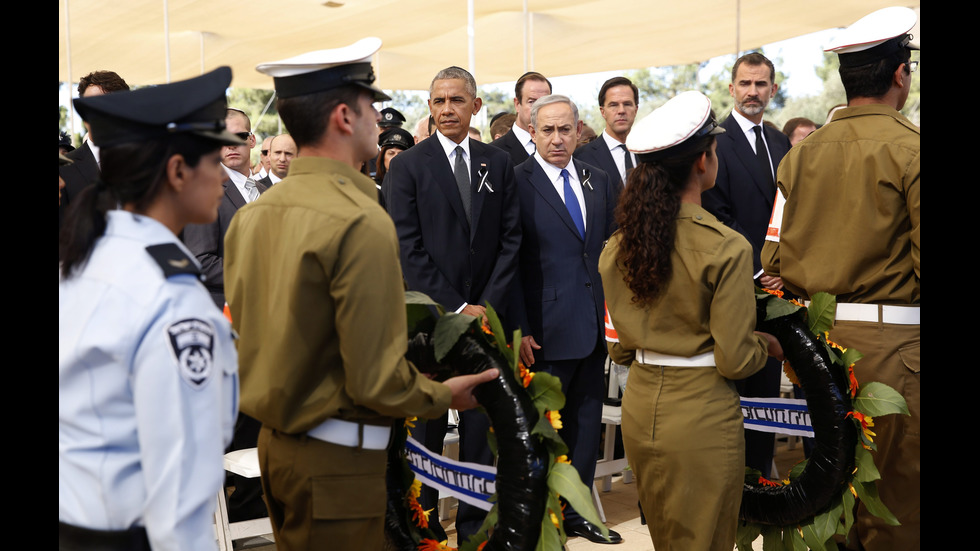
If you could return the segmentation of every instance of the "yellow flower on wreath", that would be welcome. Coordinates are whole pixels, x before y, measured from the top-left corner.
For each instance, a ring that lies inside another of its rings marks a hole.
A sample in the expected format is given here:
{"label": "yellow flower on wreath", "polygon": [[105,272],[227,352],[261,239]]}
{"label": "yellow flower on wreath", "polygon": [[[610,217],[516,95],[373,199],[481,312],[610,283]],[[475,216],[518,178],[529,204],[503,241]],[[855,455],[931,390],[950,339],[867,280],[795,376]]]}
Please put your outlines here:
{"label": "yellow flower on wreath", "polygon": [[429,515],[434,509],[424,510],[418,501],[420,495],[421,483],[418,479],[415,479],[410,486],[406,500],[410,511],[412,512],[412,520],[422,529],[428,528]]}
{"label": "yellow flower on wreath", "polygon": [[[868,442],[873,442],[873,437],[877,435],[869,428],[874,426],[873,417],[869,415],[865,415],[856,411],[851,411],[846,415],[853,417],[859,421],[865,438]],[[862,441],[861,443],[864,448],[868,450],[872,448]]]}
{"label": "yellow flower on wreath", "polygon": [[555,430],[562,429],[563,425],[562,425],[560,413],[558,411],[546,410],[545,415]]}

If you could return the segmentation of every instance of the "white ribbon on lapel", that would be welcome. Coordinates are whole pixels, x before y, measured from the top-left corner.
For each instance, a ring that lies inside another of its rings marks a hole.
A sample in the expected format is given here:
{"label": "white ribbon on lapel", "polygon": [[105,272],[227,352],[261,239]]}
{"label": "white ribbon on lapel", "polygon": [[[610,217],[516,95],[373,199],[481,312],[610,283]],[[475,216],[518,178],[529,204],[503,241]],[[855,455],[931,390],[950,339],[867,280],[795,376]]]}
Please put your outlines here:
{"label": "white ribbon on lapel", "polygon": [[488,172],[484,163],[481,163],[481,167],[478,171],[478,176],[480,180],[477,191],[480,192],[484,186],[489,190],[492,194],[494,191],[490,184],[487,180]]}

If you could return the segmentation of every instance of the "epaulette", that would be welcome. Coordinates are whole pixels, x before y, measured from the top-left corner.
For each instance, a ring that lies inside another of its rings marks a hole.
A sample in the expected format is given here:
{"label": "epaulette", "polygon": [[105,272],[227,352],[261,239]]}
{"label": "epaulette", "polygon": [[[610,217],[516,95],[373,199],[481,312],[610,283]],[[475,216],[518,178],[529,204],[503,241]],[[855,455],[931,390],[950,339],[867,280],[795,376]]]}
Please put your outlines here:
{"label": "epaulette", "polygon": [[163,243],[165,244],[152,245],[146,247],[147,252],[151,255],[161,268],[166,278],[180,274],[192,274],[200,277],[201,273],[200,269],[191,257],[190,257],[175,243]]}

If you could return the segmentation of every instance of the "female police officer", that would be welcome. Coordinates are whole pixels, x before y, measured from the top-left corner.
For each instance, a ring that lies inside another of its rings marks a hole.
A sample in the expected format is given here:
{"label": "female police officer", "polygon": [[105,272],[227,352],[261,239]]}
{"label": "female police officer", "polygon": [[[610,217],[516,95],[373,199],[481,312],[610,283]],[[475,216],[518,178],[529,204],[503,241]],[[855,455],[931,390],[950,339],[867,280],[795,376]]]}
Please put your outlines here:
{"label": "female police officer", "polygon": [[219,152],[222,145],[240,145],[242,140],[224,130],[225,91],[231,80],[231,69],[225,67],[183,82],[75,100],[74,104],[100,146],[102,180],[84,191],[70,213],[61,237],[59,297],[59,539],[60,549],[217,549],[213,521],[216,496],[224,481],[223,451],[230,440],[238,405],[237,357],[230,327],[199,280],[199,265],[177,238],[185,224],[213,222],[223,193]]}
{"label": "female police officer", "polygon": [[701,192],[713,186],[718,167],[714,135],[723,131],[714,120],[708,98],[694,91],[679,94],[634,126],[626,143],[639,159],[620,198],[616,218],[619,228],[601,254],[599,266],[612,328],[606,327],[612,361],[631,367],[623,400],[623,437],[625,449],[638,480],[639,496],[655,548],[730,551],[734,545],[744,472],[744,440],[739,398],[731,380],[749,376],[764,366],[767,352],[781,357],[782,352],[774,337],[752,333],[755,320],[751,249],[744,237],[722,224],[699,205]]}

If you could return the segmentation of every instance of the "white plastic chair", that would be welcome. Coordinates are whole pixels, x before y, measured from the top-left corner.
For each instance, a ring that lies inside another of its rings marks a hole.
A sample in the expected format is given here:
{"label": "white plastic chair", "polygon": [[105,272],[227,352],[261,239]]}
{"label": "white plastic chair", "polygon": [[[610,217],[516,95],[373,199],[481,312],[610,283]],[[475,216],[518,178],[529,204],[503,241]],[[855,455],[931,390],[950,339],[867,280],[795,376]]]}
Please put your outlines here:
{"label": "white plastic chair", "polygon": [[[220,551],[232,551],[234,541],[248,538],[263,537],[270,541],[274,541],[270,518],[265,517],[244,521],[229,523],[224,488],[220,488],[217,498],[217,508],[215,514],[215,528]],[[224,457],[224,469],[247,478],[256,478],[261,476],[256,447],[228,452]]]}

